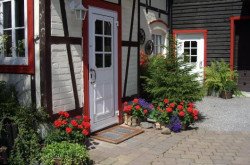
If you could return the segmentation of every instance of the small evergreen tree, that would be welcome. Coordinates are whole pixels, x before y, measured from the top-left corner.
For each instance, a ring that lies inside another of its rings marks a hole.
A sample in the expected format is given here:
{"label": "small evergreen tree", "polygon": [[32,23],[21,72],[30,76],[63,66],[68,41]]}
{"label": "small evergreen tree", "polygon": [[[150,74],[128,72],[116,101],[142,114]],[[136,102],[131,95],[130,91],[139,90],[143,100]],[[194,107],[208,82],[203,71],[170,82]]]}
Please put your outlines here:
{"label": "small evergreen tree", "polygon": [[143,74],[142,79],[144,83],[142,85],[144,90],[148,93],[150,98],[153,100],[168,98],[172,100],[177,102],[184,101],[194,102],[202,99],[204,93],[202,85],[198,80],[198,74],[191,74],[193,67],[185,62],[182,57],[178,57],[175,47],[177,47],[174,41],[170,40],[171,43],[168,49],[169,53],[165,56],[157,55],[159,56],[154,56],[150,58],[148,63],[147,68]]}

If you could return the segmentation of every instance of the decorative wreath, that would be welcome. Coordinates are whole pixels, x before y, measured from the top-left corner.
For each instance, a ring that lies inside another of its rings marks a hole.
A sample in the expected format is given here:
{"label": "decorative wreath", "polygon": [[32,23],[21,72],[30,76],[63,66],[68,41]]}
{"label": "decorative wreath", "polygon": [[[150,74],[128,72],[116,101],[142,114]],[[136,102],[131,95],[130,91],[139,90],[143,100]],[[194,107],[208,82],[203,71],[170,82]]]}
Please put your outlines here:
{"label": "decorative wreath", "polygon": [[145,52],[147,55],[151,55],[154,49],[154,44],[152,40],[148,40],[146,43],[145,48]]}
{"label": "decorative wreath", "polygon": [[141,45],[144,44],[145,40],[145,31],[142,29],[140,29],[139,32],[139,41]]}

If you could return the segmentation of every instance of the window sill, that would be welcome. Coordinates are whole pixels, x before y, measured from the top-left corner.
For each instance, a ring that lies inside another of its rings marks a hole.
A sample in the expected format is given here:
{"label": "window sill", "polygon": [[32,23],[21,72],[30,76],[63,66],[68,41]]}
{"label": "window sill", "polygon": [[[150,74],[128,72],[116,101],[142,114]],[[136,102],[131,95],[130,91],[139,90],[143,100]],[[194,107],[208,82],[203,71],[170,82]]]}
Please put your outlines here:
{"label": "window sill", "polygon": [[5,58],[0,58],[0,65],[16,65],[14,66],[19,65],[28,65],[28,61],[27,57],[14,57],[16,58],[10,57],[3,57]]}

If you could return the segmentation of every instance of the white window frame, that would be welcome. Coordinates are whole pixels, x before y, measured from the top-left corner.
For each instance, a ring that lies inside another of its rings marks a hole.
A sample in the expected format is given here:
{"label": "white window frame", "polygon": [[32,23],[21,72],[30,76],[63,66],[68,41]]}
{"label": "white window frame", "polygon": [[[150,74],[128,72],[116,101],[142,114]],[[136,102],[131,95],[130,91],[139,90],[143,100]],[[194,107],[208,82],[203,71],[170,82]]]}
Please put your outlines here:
{"label": "white window frame", "polygon": [[163,47],[162,47],[164,44],[163,39],[164,41],[164,36],[163,36],[159,34],[152,34],[152,38],[154,45],[154,47],[153,54],[158,55],[159,54],[163,54]]}
{"label": "white window frame", "polygon": [[[17,57],[15,48],[16,43],[16,39],[15,30],[18,29],[22,29],[20,28],[16,28],[15,21],[15,0],[0,0],[0,22],[3,22],[3,2],[11,2],[11,8],[12,12],[11,14],[12,26],[10,29],[12,32],[12,57],[5,57],[2,51],[0,54],[0,65],[28,65],[28,42],[27,37],[28,39],[27,24],[27,0],[24,0],[24,33],[25,51],[25,56],[23,57]],[[0,35],[3,35],[3,23],[0,23]]]}

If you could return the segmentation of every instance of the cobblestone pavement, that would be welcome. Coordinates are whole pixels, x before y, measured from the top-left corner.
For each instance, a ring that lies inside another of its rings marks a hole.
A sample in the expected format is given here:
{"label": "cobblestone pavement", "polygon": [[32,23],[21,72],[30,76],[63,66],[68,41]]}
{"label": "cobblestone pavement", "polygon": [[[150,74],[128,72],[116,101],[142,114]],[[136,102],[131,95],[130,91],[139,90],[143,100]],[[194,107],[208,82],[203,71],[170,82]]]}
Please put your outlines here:
{"label": "cobblestone pavement", "polygon": [[195,164],[193,165],[204,164],[233,165],[250,165],[250,111],[249,107],[250,103],[250,98],[235,98],[231,100],[226,100],[210,97],[206,97],[203,101],[198,103],[198,108],[206,118],[202,122],[194,125],[200,129],[194,129],[177,133],[173,133],[170,135],[162,135],[160,130],[148,129],[143,133],[117,145],[95,140],[92,140],[92,146],[90,146],[90,158],[98,165],[178,165]]}
{"label": "cobblestone pavement", "polygon": [[90,148],[90,158],[98,165],[168,165],[205,164],[218,164],[222,165],[230,164],[250,165],[250,132],[218,132],[206,131],[202,129],[184,131],[180,133],[173,133],[170,135],[162,135],[159,130],[150,129],[144,131],[144,133],[137,136],[117,145],[96,140],[92,140],[92,145]]}

